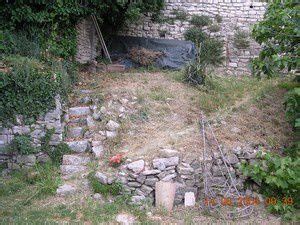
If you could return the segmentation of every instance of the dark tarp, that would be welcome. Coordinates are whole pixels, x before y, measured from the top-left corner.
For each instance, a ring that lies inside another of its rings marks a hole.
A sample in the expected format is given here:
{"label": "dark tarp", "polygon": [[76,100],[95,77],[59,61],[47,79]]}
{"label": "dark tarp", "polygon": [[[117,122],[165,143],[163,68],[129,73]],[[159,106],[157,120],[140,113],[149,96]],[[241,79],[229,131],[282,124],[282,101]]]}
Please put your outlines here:
{"label": "dark tarp", "polygon": [[137,66],[134,62],[132,62],[128,56],[130,49],[134,47],[141,47],[155,51],[163,52],[163,56],[156,60],[156,66],[166,69],[179,69],[183,67],[190,61],[194,59],[196,54],[196,51],[194,43],[190,41],[172,40],[164,39],[146,38],[142,37],[120,36],[113,36],[108,43],[108,49],[111,56],[113,60],[119,60],[119,63],[124,64],[127,68]]}

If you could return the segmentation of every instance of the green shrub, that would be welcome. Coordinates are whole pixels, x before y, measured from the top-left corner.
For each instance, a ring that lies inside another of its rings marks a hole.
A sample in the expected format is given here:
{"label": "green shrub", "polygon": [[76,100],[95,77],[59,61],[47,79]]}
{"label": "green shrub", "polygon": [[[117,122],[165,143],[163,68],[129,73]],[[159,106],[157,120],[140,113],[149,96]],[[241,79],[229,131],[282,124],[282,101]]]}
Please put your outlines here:
{"label": "green shrub", "polygon": [[95,173],[90,173],[88,177],[88,179],[90,183],[94,193],[99,193],[106,197],[110,194],[114,196],[118,195],[120,194],[122,190],[122,186],[121,183],[115,182],[111,184],[101,184],[97,179],[95,176]]}
{"label": "green shrub", "polygon": [[185,68],[183,73],[184,75],[183,77],[184,81],[192,85],[196,85],[195,86],[204,84],[205,82],[206,75],[205,66],[200,62],[196,60],[194,61],[189,63]]}
{"label": "green shrub", "polygon": [[191,22],[191,24],[197,27],[202,28],[202,27],[210,25],[212,22],[212,21],[209,16],[201,15],[193,15],[190,22]]}
{"label": "green shrub", "polygon": [[291,90],[285,95],[285,106],[287,119],[292,123],[295,128],[300,128],[300,88],[298,87],[296,87]]}
{"label": "green shrub", "polygon": [[223,42],[215,38],[208,38],[203,42],[200,54],[201,58],[201,59],[205,64],[213,66],[217,66],[221,64],[225,58],[223,54]]}
{"label": "green shrub", "polygon": [[234,35],[234,44],[236,48],[241,49],[245,49],[249,47],[250,46],[249,35],[248,33],[239,29],[237,29]]}
{"label": "green shrub", "polygon": [[182,10],[174,10],[170,13],[174,15],[176,20],[184,21],[188,21],[187,20],[188,15],[186,11]]}
{"label": "green shrub", "polygon": [[69,146],[65,143],[61,143],[57,145],[57,146],[49,148],[46,151],[49,156],[54,164],[61,164],[63,157],[63,155],[67,154],[72,153],[72,151]]}
{"label": "green shrub", "polygon": [[30,57],[39,58],[40,56],[40,48],[39,44],[37,40],[35,41],[30,40],[24,33],[14,33],[6,31],[4,31],[0,37],[0,46],[4,46],[0,49],[0,54],[4,54],[9,55],[14,54],[22,56],[26,56]]}
{"label": "green shrub", "polygon": [[[260,184],[261,192],[267,197],[275,197],[277,200],[276,204],[273,204],[267,207],[272,211],[276,213],[285,214],[285,218],[291,218],[296,208],[299,208],[300,204],[299,188],[300,186],[300,158],[292,158],[288,156],[283,157],[275,154],[267,153],[261,158],[263,159],[257,162],[258,163],[252,165],[248,164],[244,164],[242,167],[243,174],[252,178],[256,183]],[[286,203],[286,198],[290,198],[293,200],[293,204],[290,205]]]}
{"label": "green shrub", "polygon": [[212,24],[212,25],[208,27],[208,29],[209,31],[214,33],[215,32],[219,32],[221,28],[220,27],[218,24]]}
{"label": "green shrub", "polygon": [[19,61],[15,62],[11,62],[12,66],[12,70],[7,73],[0,72],[0,122],[7,125],[15,122],[15,116],[20,114],[24,116],[24,119],[26,123],[32,122],[41,114],[46,112],[55,106],[55,96],[60,93],[61,79],[61,73],[54,73],[50,70],[46,68],[41,64],[39,64],[27,58],[19,58]]}
{"label": "green shrub", "polygon": [[7,152],[24,155],[32,154],[37,152],[37,150],[36,148],[32,146],[32,141],[30,136],[28,135],[16,135],[10,144],[7,148]]}
{"label": "green shrub", "polygon": [[195,43],[201,43],[208,38],[208,35],[205,33],[199,28],[195,27],[190,27],[192,28],[187,29],[185,33],[184,34],[185,40],[187,40],[191,41]]}

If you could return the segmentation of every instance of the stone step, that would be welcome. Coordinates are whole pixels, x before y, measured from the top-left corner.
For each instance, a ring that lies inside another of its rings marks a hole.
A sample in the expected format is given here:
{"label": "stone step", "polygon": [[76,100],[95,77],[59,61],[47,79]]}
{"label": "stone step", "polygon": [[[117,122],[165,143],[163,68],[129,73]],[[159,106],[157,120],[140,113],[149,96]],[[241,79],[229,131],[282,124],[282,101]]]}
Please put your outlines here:
{"label": "stone step", "polygon": [[85,116],[91,114],[91,112],[90,107],[86,106],[84,107],[75,107],[69,108],[68,113],[69,111],[69,116],[72,117]]}
{"label": "stone step", "polygon": [[62,165],[81,165],[85,166],[86,165],[90,162],[91,162],[91,158],[87,156],[83,155],[76,155],[72,154],[74,155],[64,155],[63,158]]}
{"label": "stone step", "polygon": [[64,184],[58,187],[56,192],[58,196],[68,196],[73,194],[77,191],[77,187],[75,185],[71,184]]}
{"label": "stone step", "polygon": [[87,140],[81,140],[79,141],[71,141],[65,142],[71,149],[73,151],[78,153],[82,153],[88,151],[90,147],[89,141]]}
{"label": "stone step", "polygon": [[85,129],[83,127],[69,126],[67,128],[67,137],[70,138],[82,138],[84,135]]}
{"label": "stone step", "polygon": [[75,175],[79,173],[83,173],[83,172],[87,171],[87,166],[79,165],[61,165],[60,167],[61,173],[64,177],[65,176],[69,177]]}

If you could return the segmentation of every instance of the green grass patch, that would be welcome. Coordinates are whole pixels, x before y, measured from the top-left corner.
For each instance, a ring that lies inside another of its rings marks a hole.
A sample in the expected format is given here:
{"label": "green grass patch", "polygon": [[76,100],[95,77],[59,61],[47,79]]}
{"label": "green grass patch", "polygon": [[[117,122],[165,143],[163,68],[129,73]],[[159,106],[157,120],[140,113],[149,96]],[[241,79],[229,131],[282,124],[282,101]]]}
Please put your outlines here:
{"label": "green grass patch", "polygon": [[90,183],[94,193],[99,193],[106,197],[109,195],[115,196],[120,195],[121,191],[122,191],[122,187],[121,183],[115,182],[111,184],[101,184],[97,179],[95,176],[95,173],[90,173],[88,177],[88,179]]}
{"label": "green grass patch", "polygon": [[167,90],[163,87],[159,86],[155,87],[154,87],[150,89],[150,91],[149,95],[150,99],[157,101],[162,101],[164,102],[171,98],[173,98],[173,95]]}

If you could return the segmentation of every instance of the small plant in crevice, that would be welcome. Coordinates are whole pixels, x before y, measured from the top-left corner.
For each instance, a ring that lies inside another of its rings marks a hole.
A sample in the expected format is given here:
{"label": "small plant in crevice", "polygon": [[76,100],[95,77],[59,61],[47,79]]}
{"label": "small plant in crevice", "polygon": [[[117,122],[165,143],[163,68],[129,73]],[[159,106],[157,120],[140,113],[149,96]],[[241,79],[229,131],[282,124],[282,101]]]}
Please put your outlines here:
{"label": "small plant in crevice", "polygon": [[242,31],[242,30],[238,28],[237,30],[236,28],[236,31],[234,35],[234,44],[236,48],[241,49],[245,49],[249,48],[250,44],[249,35],[246,31]]}
{"label": "small plant in crevice", "polygon": [[174,10],[170,13],[176,17],[174,19],[182,21],[186,21],[188,17],[188,13],[186,11],[178,9],[179,10]]}
{"label": "small plant in crevice", "polygon": [[11,143],[10,143],[6,149],[7,152],[10,153],[23,155],[27,155],[37,153],[38,151],[32,144],[32,140],[30,136],[28,135],[18,135],[16,136],[15,136]]}
{"label": "small plant in crevice", "polygon": [[118,182],[114,182],[111,184],[104,184],[100,183],[96,177],[94,172],[93,172],[88,175],[88,179],[92,188],[94,193],[99,193],[106,197],[109,195],[116,196],[121,194],[122,190],[122,184]]}
{"label": "small plant in crevice", "polygon": [[202,27],[210,25],[212,22],[212,21],[209,16],[203,15],[193,15],[190,22],[191,24],[197,27],[202,28]]}
{"label": "small plant in crevice", "polygon": [[215,18],[216,22],[220,24],[222,21],[223,20],[221,15],[217,14],[216,16],[215,14]]}
{"label": "small plant in crevice", "polygon": [[209,26],[208,29],[209,31],[213,33],[218,32],[220,31],[221,27],[217,24],[213,24]]}

